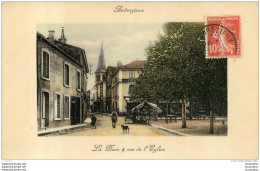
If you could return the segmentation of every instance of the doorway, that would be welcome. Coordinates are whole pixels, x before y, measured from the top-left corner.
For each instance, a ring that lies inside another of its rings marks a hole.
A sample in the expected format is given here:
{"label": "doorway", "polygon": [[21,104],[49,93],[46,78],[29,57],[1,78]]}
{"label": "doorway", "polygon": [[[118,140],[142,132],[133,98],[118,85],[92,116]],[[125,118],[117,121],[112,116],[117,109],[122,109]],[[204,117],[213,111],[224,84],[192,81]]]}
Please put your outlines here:
{"label": "doorway", "polygon": [[80,123],[80,98],[78,97],[72,97],[71,100],[71,123],[72,125],[76,125],[76,124]]}
{"label": "doorway", "polygon": [[41,118],[41,128],[46,129],[48,126],[49,128],[49,93],[45,92],[42,92],[42,110],[41,115],[42,113]]}

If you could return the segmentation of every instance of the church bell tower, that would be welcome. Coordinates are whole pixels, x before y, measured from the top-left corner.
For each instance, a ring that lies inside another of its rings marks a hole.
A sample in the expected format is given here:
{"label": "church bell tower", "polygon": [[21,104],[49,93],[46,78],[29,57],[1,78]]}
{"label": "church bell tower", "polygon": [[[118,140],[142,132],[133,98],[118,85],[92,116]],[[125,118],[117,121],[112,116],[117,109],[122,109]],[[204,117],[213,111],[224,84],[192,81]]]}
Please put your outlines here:
{"label": "church bell tower", "polygon": [[96,93],[97,100],[96,105],[97,112],[104,112],[105,110],[106,94],[106,69],[104,56],[103,43],[102,41],[101,46],[100,53],[98,61],[98,66],[96,71],[95,72],[95,79]]}

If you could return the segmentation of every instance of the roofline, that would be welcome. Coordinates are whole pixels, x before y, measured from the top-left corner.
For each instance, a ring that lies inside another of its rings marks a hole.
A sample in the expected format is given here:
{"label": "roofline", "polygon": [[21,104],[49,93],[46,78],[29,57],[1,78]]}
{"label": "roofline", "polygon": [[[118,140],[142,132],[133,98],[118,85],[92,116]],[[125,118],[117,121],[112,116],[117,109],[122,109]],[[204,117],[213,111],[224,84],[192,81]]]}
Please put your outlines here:
{"label": "roofline", "polygon": [[83,49],[81,49],[83,53],[83,57],[85,59],[83,59],[85,64],[86,70],[87,68],[87,73],[89,73],[89,69],[87,64],[87,60],[85,50]]}
{"label": "roofline", "polygon": [[65,56],[69,59],[73,61],[71,62],[73,62],[82,67],[84,67],[82,65],[75,60],[69,55],[53,44],[46,39],[43,35],[38,32],[37,31],[37,35],[38,35],[50,45],[55,48],[59,51]]}
{"label": "roofline", "polygon": [[142,70],[144,68],[117,68],[117,66],[115,72],[111,75],[112,77],[118,72],[121,70],[125,70],[123,71],[130,70],[135,70],[139,69]]}
{"label": "roofline", "polygon": [[[81,48],[70,44],[65,43],[58,41],[60,43],[65,45],[70,46],[74,48],[80,49],[81,50],[85,50]],[[57,40],[56,39],[56,41],[57,41]]]}
{"label": "roofline", "polygon": [[[135,68],[135,67],[129,67],[129,68],[127,68],[125,66],[136,62],[144,62],[144,64],[146,63],[147,60],[135,60],[127,64],[123,65],[119,67],[117,67],[118,69],[139,69],[139,68]],[[125,68],[124,67],[125,67]],[[143,67],[142,68],[143,68]],[[141,68],[140,69],[141,69]]]}
{"label": "roofline", "polygon": [[118,67],[111,66],[106,67],[109,68],[116,68]]}
{"label": "roofline", "polygon": [[114,74],[113,72],[111,76],[112,78],[115,74],[116,76],[116,74],[119,70],[119,68],[116,68]]}
{"label": "roofline", "polygon": [[89,73],[89,69],[87,63],[85,50],[79,47],[69,44],[60,42],[61,43],[65,45],[70,46],[74,48],[76,48],[82,51],[80,52],[83,52],[83,56],[85,56],[83,58],[85,59],[83,59],[85,63],[85,67],[87,68],[87,73]]}

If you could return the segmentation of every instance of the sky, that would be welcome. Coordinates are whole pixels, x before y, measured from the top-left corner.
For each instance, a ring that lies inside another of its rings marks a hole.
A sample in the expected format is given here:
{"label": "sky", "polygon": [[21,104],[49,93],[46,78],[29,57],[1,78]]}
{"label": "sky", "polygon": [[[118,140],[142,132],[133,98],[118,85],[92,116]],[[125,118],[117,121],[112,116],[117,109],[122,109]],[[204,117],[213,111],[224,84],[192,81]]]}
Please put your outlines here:
{"label": "sky", "polygon": [[92,65],[91,68],[91,74],[88,74],[88,90],[93,88],[94,84],[94,72],[96,71],[98,64],[98,58],[100,53],[101,43],[103,40],[103,45],[105,61],[106,67],[111,66],[116,66],[119,59],[123,65],[127,64],[134,60],[146,60],[145,49],[149,44],[157,39],[158,34],[162,33],[162,29],[163,23],[98,23],[76,24],[43,24],[37,24],[37,31],[43,35],[47,38],[49,33],[47,32],[50,30],[55,30],[55,38],[59,39],[61,35],[61,27],[64,27],[65,36],[67,40],[67,44],[73,45],[81,48],[85,50],[88,64]]}

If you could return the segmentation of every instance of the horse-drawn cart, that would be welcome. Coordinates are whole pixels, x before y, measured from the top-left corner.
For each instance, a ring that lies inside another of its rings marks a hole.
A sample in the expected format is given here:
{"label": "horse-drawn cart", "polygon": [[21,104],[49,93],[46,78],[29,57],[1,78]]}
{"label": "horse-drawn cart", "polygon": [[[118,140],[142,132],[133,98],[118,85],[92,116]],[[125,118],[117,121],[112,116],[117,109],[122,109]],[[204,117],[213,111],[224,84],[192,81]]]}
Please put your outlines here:
{"label": "horse-drawn cart", "polygon": [[125,123],[127,123],[127,121],[132,121],[134,124],[135,122],[134,118],[133,120],[133,115],[127,115],[125,118]]}
{"label": "horse-drawn cart", "polygon": [[125,118],[125,123],[130,123],[128,122],[137,123],[141,123],[146,124],[150,122],[148,121],[152,119],[152,116],[150,116],[139,114],[141,115],[127,115]]}
{"label": "horse-drawn cart", "polygon": [[149,123],[149,119],[150,120],[153,118],[157,118],[157,114],[163,113],[162,112],[162,110],[155,104],[145,101],[138,105],[133,108],[132,107],[131,114],[130,114],[125,117],[125,123],[129,122],[127,121],[132,121],[134,123],[141,123],[145,124]]}

